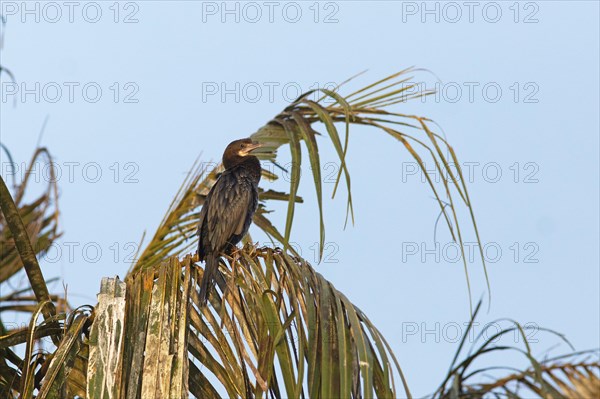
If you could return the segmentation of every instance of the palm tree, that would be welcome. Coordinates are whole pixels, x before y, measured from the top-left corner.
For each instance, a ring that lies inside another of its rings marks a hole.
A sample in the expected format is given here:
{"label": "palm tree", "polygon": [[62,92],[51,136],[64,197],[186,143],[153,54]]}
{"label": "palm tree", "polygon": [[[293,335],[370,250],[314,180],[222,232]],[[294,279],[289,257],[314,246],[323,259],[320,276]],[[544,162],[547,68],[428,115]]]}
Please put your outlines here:
{"label": "palm tree", "polygon": [[[407,69],[342,96],[346,82],[334,91],[324,90],[305,93],[250,137],[265,144],[261,159],[277,163],[277,150],[289,148],[292,160],[289,192],[262,190],[254,224],[277,244],[257,247],[248,236],[242,249],[223,261],[220,268],[227,282],[226,290],[211,294],[211,306],[198,308],[198,285],[203,273],[194,254],[196,224],[201,205],[221,169],[206,171],[203,164],[195,162],[159,226],[124,278],[103,278],[97,305],[71,309],[64,295],[51,295],[37,260],[59,236],[56,185],[50,183],[44,193],[31,203],[23,203],[29,174],[20,182],[13,182],[12,194],[3,179],[0,185],[0,255],[0,283],[2,287],[0,314],[0,395],[9,398],[110,398],[241,397],[299,398],[386,398],[411,397],[409,387],[388,342],[362,311],[294,251],[290,243],[295,206],[304,201],[298,194],[304,142],[312,172],[319,212],[321,252],[325,241],[319,150],[323,139],[333,144],[341,166],[332,195],[341,183],[346,185],[347,220],[353,218],[350,166],[346,154],[351,126],[364,125],[393,136],[422,168],[452,237],[463,249],[463,237],[457,207],[465,206],[479,241],[474,213],[460,169],[436,184],[423,164],[429,158],[439,171],[451,171],[449,164],[459,165],[456,154],[445,138],[432,131],[433,122],[426,118],[391,111],[392,106],[433,93],[419,90],[414,78],[415,69]],[[536,361],[525,339],[525,349],[496,344],[494,337],[478,340],[466,354],[464,338],[445,379],[432,398],[527,395],[541,397],[586,397],[600,391],[598,375],[600,364],[592,352],[573,353],[566,357]],[[500,350],[519,350],[532,366],[488,381],[481,376],[489,369],[476,367],[479,358]],[[287,201],[286,223],[281,232],[271,221],[269,206],[273,201]],[[31,314],[27,327],[7,328],[1,317],[15,311]],[[9,293],[8,279],[25,270],[30,285]],[[497,335],[518,331],[526,338],[524,327],[515,322]],[[47,149],[37,149],[30,164],[40,157],[51,158]],[[473,320],[479,311],[479,304],[472,310]],[[464,267],[468,288],[470,284],[465,262]],[[277,174],[265,172],[273,180]]]}

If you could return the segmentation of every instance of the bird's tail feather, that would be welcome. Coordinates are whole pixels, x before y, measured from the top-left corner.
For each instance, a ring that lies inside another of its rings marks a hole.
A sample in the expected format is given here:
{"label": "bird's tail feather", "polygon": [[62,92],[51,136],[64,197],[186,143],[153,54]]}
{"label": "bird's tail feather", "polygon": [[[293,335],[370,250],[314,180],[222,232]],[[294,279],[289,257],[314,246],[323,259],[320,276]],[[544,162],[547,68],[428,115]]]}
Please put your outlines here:
{"label": "bird's tail feather", "polygon": [[204,272],[202,280],[200,285],[199,300],[199,306],[202,307],[206,305],[209,294],[213,287],[216,275],[218,271],[219,258],[211,255],[206,257]]}

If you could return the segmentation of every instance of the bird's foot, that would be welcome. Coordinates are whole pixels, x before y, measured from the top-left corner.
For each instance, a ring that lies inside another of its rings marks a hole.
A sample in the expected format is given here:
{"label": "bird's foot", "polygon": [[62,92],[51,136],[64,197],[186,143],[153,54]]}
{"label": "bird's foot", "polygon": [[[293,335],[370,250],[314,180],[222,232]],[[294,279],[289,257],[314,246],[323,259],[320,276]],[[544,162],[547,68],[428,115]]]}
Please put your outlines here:
{"label": "bird's foot", "polygon": [[243,248],[240,248],[236,246],[237,247],[233,247],[231,251],[229,252],[228,256],[233,260],[234,260],[240,257],[243,250]]}

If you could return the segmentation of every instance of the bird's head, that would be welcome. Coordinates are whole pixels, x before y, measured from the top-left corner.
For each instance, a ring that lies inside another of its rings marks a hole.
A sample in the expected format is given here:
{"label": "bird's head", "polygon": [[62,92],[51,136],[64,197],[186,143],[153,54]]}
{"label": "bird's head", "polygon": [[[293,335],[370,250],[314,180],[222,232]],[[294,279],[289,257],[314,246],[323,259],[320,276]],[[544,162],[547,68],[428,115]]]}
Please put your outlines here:
{"label": "bird's head", "polygon": [[250,157],[255,157],[251,154],[255,149],[259,148],[263,145],[253,141],[249,138],[244,139],[236,140],[232,142],[227,146],[223,155],[223,163],[226,169],[233,167],[243,162]]}

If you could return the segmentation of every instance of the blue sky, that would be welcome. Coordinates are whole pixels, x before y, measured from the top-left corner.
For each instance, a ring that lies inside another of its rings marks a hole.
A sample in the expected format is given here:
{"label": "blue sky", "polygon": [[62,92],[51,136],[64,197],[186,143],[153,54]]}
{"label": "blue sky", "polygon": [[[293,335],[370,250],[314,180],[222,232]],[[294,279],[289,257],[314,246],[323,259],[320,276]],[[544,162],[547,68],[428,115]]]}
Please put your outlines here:
{"label": "blue sky", "polygon": [[[439,88],[439,96],[396,106],[394,111],[429,116],[440,125],[469,175],[469,187],[483,242],[487,245],[493,298],[490,312],[481,316],[481,325],[503,316],[564,332],[578,350],[600,346],[599,203],[599,51],[598,2],[567,2],[382,2],[195,2],[191,1],[83,2],[73,5],[2,1],[6,21],[1,63],[15,74],[17,85],[1,75],[1,139],[18,163],[29,161],[45,118],[49,118],[42,140],[63,172],[59,181],[62,237],[53,261],[44,261],[46,276],[59,276],[68,285],[72,304],[94,303],[102,276],[126,275],[128,257],[144,231],[153,232],[194,159],[218,161],[227,142],[252,134],[302,91],[338,83],[359,72],[369,70],[351,86],[357,88],[412,65],[429,70],[416,76]],[[399,142],[376,130],[354,129],[348,155],[357,223],[344,231],[345,192],[325,202],[328,261],[314,266],[367,314],[391,344],[417,397],[432,392],[445,374],[455,349],[454,332],[468,320],[468,300],[462,264],[454,261],[446,228],[438,227],[439,248],[432,240],[437,209],[429,190]],[[292,236],[308,260],[313,260],[314,243],[318,240],[318,220],[309,170],[306,166],[300,193],[307,201],[298,210]],[[321,140],[324,175],[335,170],[337,157],[324,136]],[[475,299],[486,295],[481,266],[475,261],[470,265]],[[558,341],[538,333],[533,352],[541,356]],[[279,206],[273,220],[283,227],[285,214]],[[328,198],[334,184],[323,183]],[[568,351],[564,343],[550,353]],[[2,174],[6,176],[6,160],[2,154]],[[253,228],[254,239],[264,238]],[[471,230],[465,240],[475,241]],[[290,158],[282,151],[281,163]],[[42,169],[37,180],[45,181]]]}

